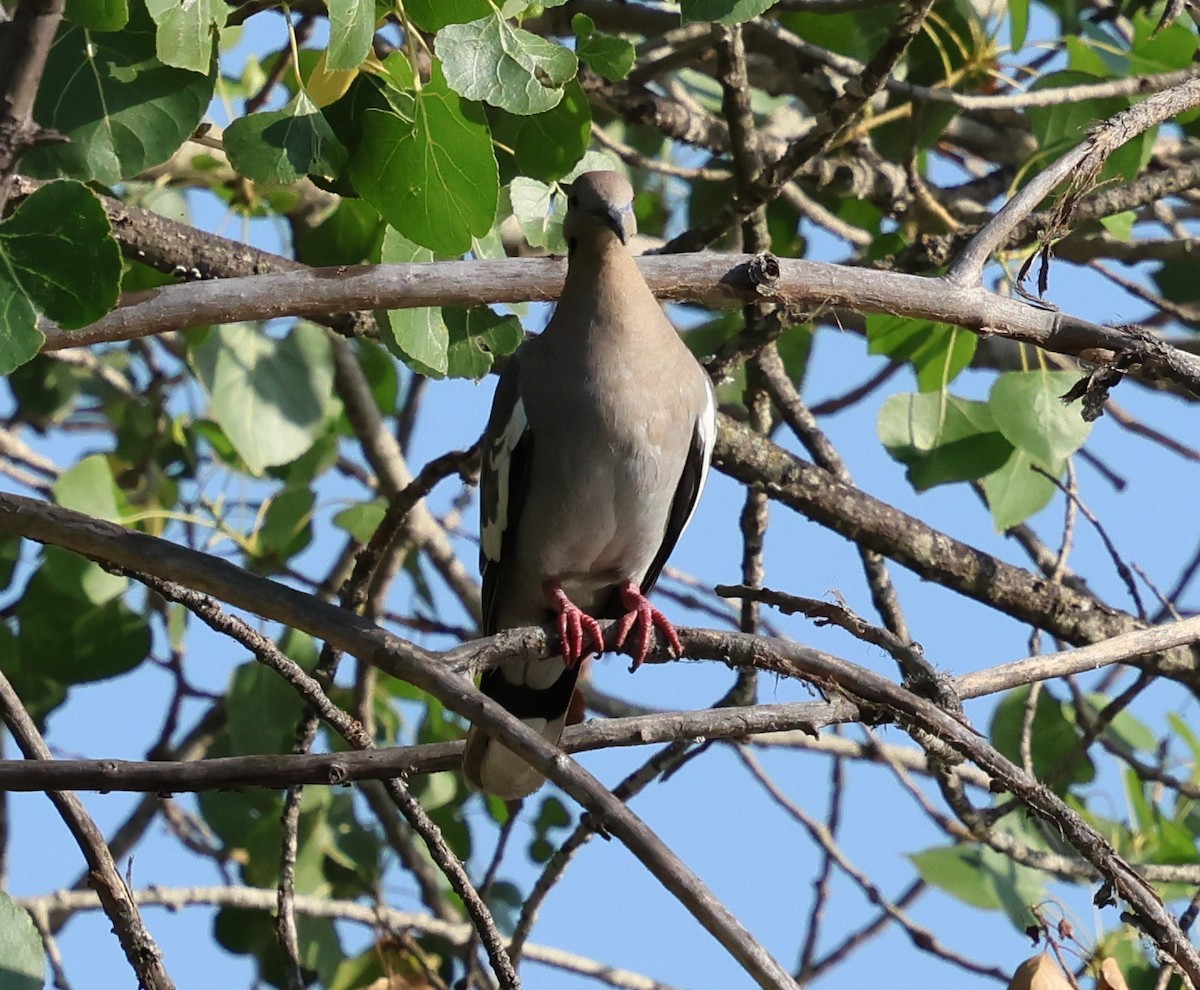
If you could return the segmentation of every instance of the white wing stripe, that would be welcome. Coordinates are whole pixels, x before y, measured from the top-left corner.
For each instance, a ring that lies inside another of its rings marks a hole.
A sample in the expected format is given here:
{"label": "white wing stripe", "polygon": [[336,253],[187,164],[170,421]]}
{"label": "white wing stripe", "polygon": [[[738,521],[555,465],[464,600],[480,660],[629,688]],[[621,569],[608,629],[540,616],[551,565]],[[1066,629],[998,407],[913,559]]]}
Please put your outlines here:
{"label": "white wing stripe", "polygon": [[714,390],[711,382],[707,382],[705,406],[698,419],[697,424],[702,450],[702,461],[699,481],[696,493],[688,514],[681,529],[680,534],[687,528],[698,506],[706,484],[716,437],[716,403]]}
{"label": "white wing stripe", "polygon": [[507,528],[512,454],[527,429],[527,419],[522,400],[518,399],[514,405],[508,421],[503,431],[493,442],[487,453],[496,481],[497,504],[495,517],[483,520],[481,538],[482,551],[487,560],[495,562],[500,560],[504,530]]}

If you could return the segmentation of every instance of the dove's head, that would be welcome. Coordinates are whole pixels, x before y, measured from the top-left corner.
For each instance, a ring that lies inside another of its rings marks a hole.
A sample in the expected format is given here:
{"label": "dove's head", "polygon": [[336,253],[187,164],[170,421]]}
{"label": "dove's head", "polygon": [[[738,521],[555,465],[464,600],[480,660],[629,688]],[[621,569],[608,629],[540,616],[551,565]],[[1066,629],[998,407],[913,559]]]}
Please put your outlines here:
{"label": "dove's head", "polygon": [[573,245],[581,239],[596,240],[610,231],[625,245],[636,232],[636,223],[633,212],[634,191],[628,180],[619,173],[611,171],[595,171],[582,174],[571,184],[568,197],[568,208],[563,230],[568,245]]}

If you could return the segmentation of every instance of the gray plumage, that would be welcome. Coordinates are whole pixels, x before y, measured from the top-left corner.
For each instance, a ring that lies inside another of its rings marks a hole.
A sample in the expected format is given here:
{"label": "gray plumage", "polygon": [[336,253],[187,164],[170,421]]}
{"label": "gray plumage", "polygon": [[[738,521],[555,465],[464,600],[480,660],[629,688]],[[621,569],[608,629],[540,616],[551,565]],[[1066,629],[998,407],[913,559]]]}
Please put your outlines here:
{"label": "gray plumage", "polygon": [[[678,640],[667,619],[644,600],[690,517],[703,487],[715,434],[715,403],[708,378],[679,338],[625,248],[634,230],[632,186],[617,172],[591,172],[572,185],[564,231],[569,247],[568,273],[557,308],[543,333],[525,343],[510,361],[499,381],[485,436],[481,494],[481,551],[485,632],[546,622],[557,615],[563,639],[563,656],[534,661],[513,660],[485,674],[480,688],[554,743],[564,726],[580,663],[601,646],[593,617],[624,618],[623,632],[637,634],[633,665],[641,663],[657,626],[677,648]],[[473,727],[467,737],[463,772],[477,786],[507,799],[522,798],[541,786],[541,775]]]}

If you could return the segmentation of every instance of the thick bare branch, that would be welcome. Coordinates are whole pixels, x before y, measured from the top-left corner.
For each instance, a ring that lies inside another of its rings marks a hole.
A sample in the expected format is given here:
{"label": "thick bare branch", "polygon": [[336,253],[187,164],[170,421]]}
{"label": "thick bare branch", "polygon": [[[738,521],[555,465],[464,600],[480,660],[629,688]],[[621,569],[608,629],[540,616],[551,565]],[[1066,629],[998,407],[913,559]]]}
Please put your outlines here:
{"label": "thick bare branch", "polygon": [[[640,257],[637,262],[653,291],[661,298],[720,308],[765,301],[807,312],[840,307],[868,313],[886,313],[959,325],[982,336],[1002,336],[1098,363],[1109,363],[1117,355],[1132,355],[1147,371],[1178,382],[1200,395],[1200,358],[1126,330],[1105,327],[974,287],[955,284],[944,279],[862,269],[812,261],[704,253],[680,257]],[[351,310],[552,300],[561,292],[566,263],[553,259],[517,259],[318,269],[169,286],[132,297],[106,317],[76,332],[48,330],[45,351],[135,338],[233,320],[259,320]]]}

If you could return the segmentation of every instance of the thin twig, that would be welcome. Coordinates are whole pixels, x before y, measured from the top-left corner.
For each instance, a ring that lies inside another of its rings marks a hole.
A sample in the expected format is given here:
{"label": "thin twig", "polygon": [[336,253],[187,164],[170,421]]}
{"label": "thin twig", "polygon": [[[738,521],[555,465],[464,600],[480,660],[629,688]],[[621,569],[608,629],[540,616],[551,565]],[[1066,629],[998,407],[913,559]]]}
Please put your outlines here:
{"label": "thin twig", "polygon": [[[814,885],[814,895],[809,914],[797,972],[804,973],[812,968],[819,939],[826,906],[830,898],[834,861],[830,849],[822,849],[821,863]],[[840,824],[845,783],[845,766],[842,759],[836,758],[831,761],[829,806],[825,826],[830,839],[836,841]]]}
{"label": "thin twig", "polygon": [[[142,572],[130,572],[131,576],[153,588],[161,595],[184,606],[217,632],[230,637],[250,649],[258,660],[282,675],[301,695],[315,713],[357,749],[370,750],[375,746],[359,724],[330,701],[318,681],[307,674],[268,639],[237,618],[227,614],[207,595]],[[448,846],[436,825],[398,777],[384,783],[401,812],[424,841],[432,857],[463,901],[481,936],[494,970],[503,987],[515,990],[520,985],[490,912],[471,883],[461,862]]]}
{"label": "thin twig", "polygon": [[[47,791],[48,796],[79,846],[90,869],[89,879],[99,898],[128,961],[141,985],[148,990],[174,990],[175,985],[164,966],[161,952],[145,925],[126,883],[119,872],[100,831],[76,795],[68,791]],[[6,676],[0,671],[0,709],[10,732],[28,760],[51,761],[52,755],[36,726]]]}
{"label": "thin twig", "polygon": [[752,752],[743,746],[737,748],[738,755],[752,775],[763,787],[771,798],[801,825],[844,874],[852,880],[870,902],[884,911],[903,929],[916,947],[968,972],[1007,982],[1007,975],[999,968],[978,963],[945,947],[932,931],[916,923],[901,909],[887,899],[873,882],[847,859],[827,827],[814,819],[801,807],[789,798],[766,772]]}
{"label": "thin twig", "polygon": [[[381,924],[395,930],[415,929],[427,933],[461,946],[469,939],[472,928],[470,924],[449,922],[427,915],[401,911],[384,906],[298,893],[295,898],[296,911],[304,916],[344,920],[363,925],[374,932]],[[176,888],[156,886],[132,891],[135,903],[145,906],[158,905],[177,911],[189,906],[218,906],[265,912],[274,910],[276,895],[275,889],[233,886]],[[556,970],[585,976],[621,990],[674,990],[669,986],[644,975],[551,947],[530,944],[525,947],[525,958]],[[63,890],[41,896],[13,898],[25,910],[45,913],[56,926],[73,913],[96,910],[100,906],[94,892]]]}

